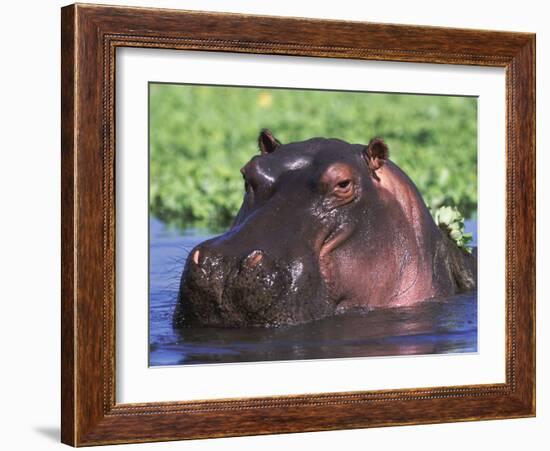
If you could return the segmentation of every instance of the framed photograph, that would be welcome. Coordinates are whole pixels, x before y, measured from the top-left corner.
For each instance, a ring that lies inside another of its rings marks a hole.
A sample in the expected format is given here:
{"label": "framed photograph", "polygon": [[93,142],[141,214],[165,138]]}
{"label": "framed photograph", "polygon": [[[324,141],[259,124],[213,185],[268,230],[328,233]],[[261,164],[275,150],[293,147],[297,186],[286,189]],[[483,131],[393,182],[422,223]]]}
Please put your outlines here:
{"label": "framed photograph", "polygon": [[535,416],[535,38],[534,34],[76,4],[62,8],[62,442],[78,446]]}

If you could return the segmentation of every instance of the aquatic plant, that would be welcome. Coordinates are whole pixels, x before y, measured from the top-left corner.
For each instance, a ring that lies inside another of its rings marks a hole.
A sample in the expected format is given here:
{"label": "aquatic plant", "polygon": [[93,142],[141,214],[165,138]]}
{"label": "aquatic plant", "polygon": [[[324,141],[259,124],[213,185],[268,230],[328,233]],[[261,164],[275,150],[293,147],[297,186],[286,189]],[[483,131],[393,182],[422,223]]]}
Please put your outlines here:
{"label": "aquatic plant", "polygon": [[452,240],[456,243],[458,247],[468,252],[471,252],[471,247],[469,244],[473,238],[471,233],[465,233],[464,228],[464,218],[457,208],[449,206],[442,206],[433,213],[434,220],[441,230]]}
{"label": "aquatic plant", "polygon": [[382,136],[389,146],[391,157],[414,181],[430,208],[434,211],[444,205],[457,207],[467,218],[474,215],[477,208],[477,104],[475,98],[459,97],[250,88],[239,88],[159,84],[150,84],[150,213],[166,222],[185,228],[224,229],[230,224],[242,201],[243,189],[240,169],[257,151],[257,135],[262,128],[270,128],[283,143],[307,139],[315,136],[334,137],[354,143],[367,143],[372,136]]}

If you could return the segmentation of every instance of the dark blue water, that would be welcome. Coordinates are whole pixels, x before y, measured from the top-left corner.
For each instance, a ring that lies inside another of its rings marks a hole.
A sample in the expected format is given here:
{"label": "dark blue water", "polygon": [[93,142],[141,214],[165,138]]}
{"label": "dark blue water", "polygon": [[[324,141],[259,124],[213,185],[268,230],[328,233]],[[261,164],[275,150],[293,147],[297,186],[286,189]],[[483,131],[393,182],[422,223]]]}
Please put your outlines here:
{"label": "dark blue water", "polygon": [[[223,329],[217,328],[189,328],[174,330],[171,324],[171,317],[176,302],[180,275],[188,253],[194,246],[210,236],[203,231],[189,230],[183,233],[165,227],[163,223],[151,218],[150,228],[149,362],[149,366],[217,363],[308,359],[472,352],[477,352],[477,292],[444,299],[434,299],[413,307],[372,311],[365,315],[342,315],[298,326],[265,329],[257,328]],[[477,243],[476,222],[467,220],[466,229],[474,234],[474,244]]]}

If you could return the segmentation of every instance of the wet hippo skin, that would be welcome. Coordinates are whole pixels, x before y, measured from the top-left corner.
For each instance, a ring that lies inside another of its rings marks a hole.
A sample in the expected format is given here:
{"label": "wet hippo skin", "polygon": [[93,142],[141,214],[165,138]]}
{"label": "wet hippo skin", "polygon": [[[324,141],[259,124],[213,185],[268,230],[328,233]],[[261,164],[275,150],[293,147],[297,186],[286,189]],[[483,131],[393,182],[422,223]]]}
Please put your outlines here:
{"label": "wet hippo skin", "polygon": [[430,298],[447,296],[475,289],[477,281],[477,265],[475,257],[460,249],[438,228],[413,182],[389,157],[388,147],[380,138],[372,139],[368,145],[352,144],[336,139],[314,138],[301,142],[282,144],[267,129],[259,135],[260,152],[241,169],[245,191],[243,203],[231,228],[224,234],[201,243],[190,252],[181,277],[179,296],[173,319],[174,326],[195,325],[227,327],[293,325],[349,311],[412,305]]}

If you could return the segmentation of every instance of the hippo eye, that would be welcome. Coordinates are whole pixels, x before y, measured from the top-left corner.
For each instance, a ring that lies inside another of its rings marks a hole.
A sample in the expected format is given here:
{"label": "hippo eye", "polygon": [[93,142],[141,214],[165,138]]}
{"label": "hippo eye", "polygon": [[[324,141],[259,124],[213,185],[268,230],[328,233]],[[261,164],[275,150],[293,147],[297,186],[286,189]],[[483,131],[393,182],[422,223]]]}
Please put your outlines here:
{"label": "hippo eye", "polygon": [[244,188],[245,192],[248,192],[250,187],[250,185],[248,181],[247,180],[246,176],[244,172],[244,168],[240,170],[243,178],[244,184]]}
{"label": "hippo eye", "polygon": [[350,186],[351,182],[351,180],[347,179],[342,181],[341,180],[338,184],[337,182],[337,187],[341,189],[346,189]]}

